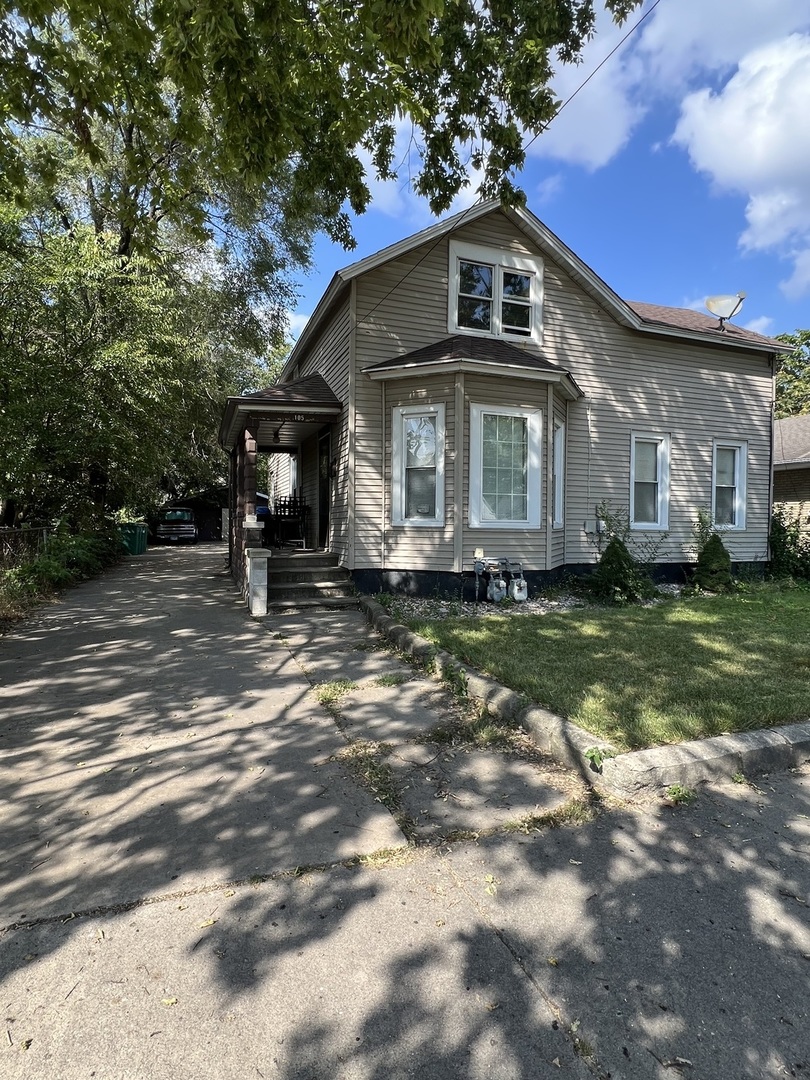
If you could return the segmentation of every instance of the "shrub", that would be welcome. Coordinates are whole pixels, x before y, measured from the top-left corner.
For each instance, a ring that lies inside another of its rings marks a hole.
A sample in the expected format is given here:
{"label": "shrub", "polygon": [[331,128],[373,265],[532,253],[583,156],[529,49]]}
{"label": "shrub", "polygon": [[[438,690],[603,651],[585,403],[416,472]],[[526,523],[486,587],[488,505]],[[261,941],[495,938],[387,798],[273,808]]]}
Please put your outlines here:
{"label": "shrub", "polygon": [[41,554],[31,557],[0,575],[0,622],[12,622],[20,617],[37,602],[82,579],[94,576],[113,563],[124,553],[119,531],[111,528],[97,533],[73,535],[58,527],[49,539],[47,547]]}
{"label": "shrub", "polygon": [[771,555],[770,570],[771,576],[777,579],[789,578],[810,579],[810,539],[802,535],[799,517],[790,514],[785,506],[777,506],[772,515],[769,538]]}
{"label": "shrub", "polygon": [[715,592],[726,591],[732,587],[731,564],[731,558],[719,534],[713,533],[699,552],[697,562],[693,576],[693,581],[695,585],[702,589]]}
{"label": "shrub", "polygon": [[587,580],[588,589],[596,599],[608,603],[627,604],[650,598],[656,593],[647,569],[633,557],[624,541],[617,536],[613,536],[602,554],[595,570]]}

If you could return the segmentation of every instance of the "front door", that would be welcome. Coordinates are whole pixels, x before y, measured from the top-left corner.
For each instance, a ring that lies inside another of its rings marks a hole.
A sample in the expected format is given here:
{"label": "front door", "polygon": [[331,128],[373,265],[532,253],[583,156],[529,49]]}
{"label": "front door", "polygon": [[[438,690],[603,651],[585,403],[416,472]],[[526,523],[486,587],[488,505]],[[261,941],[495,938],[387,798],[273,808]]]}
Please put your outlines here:
{"label": "front door", "polygon": [[330,488],[330,472],[331,438],[330,433],[327,432],[319,437],[318,452],[318,548],[325,549],[328,545],[329,530]]}

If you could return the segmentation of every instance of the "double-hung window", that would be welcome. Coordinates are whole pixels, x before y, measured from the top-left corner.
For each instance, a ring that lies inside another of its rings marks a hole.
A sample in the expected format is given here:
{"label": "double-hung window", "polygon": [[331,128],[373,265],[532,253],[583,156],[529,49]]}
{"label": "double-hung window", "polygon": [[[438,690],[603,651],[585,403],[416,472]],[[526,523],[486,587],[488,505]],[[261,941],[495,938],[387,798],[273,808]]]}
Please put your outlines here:
{"label": "double-hung window", "polygon": [[713,453],[712,508],[712,519],[715,525],[733,529],[745,529],[746,504],[747,444],[740,442],[715,441]]}
{"label": "double-hung window", "polygon": [[444,524],[444,471],[445,405],[438,404],[398,407],[393,409],[392,454],[392,523],[402,525],[438,526]]}
{"label": "double-hung window", "polygon": [[540,341],[542,326],[542,264],[541,259],[450,240],[449,327],[451,331],[500,337],[531,338]]}
{"label": "double-hung window", "polygon": [[541,446],[542,422],[540,410],[473,404],[470,409],[470,467],[469,522],[471,527],[519,528],[540,528]]}
{"label": "double-hung window", "polygon": [[668,435],[637,432],[631,435],[630,523],[636,529],[664,529],[668,528],[670,439]]}

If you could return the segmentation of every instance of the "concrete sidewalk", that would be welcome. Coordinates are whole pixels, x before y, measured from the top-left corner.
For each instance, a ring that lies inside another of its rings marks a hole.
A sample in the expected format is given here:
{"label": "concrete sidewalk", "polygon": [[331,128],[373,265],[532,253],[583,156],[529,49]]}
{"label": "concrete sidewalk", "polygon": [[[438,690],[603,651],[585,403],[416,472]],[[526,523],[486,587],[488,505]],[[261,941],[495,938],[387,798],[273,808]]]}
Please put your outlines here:
{"label": "concrete sidewalk", "polygon": [[[810,769],[806,766],[748,785],[715,785],[688,808],[616,805],[581,826],[487,835],[487,826],[580,797],[579,778],[511,754],[481,755],[462,743],[432,744],[428,734],[457,720],[454,701],[384,650],[356,611],[251,622],[224,572],[224,548],[204,547],[153,551],[74,591],[0,643],[3,860],[0,877],[1,1076],[154,1080],[262,1077],[278,1080],[603,1077],[613,1080],[721,1080],[810,1076]],[[406,829],[428,847],[409,846],[390,813],[355,778],[350,757],[359,747],[372,753],[396,780]],[[480,836],[477,842],[435,842],[453,831]],[[329,712],[312,689],[323,685],[336,691]]]}

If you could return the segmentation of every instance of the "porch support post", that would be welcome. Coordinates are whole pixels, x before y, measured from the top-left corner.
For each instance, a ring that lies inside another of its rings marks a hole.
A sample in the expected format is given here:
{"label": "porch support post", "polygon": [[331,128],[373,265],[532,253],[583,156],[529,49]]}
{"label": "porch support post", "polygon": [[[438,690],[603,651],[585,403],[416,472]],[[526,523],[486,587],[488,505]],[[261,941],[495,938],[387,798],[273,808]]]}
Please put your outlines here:
{"label": "porch support post", "polygon": [[244,458],[243,481],[244,512],[246,517],[255,517],[256,505],[257,442],[252,430],[245,428],[244,433]]}

